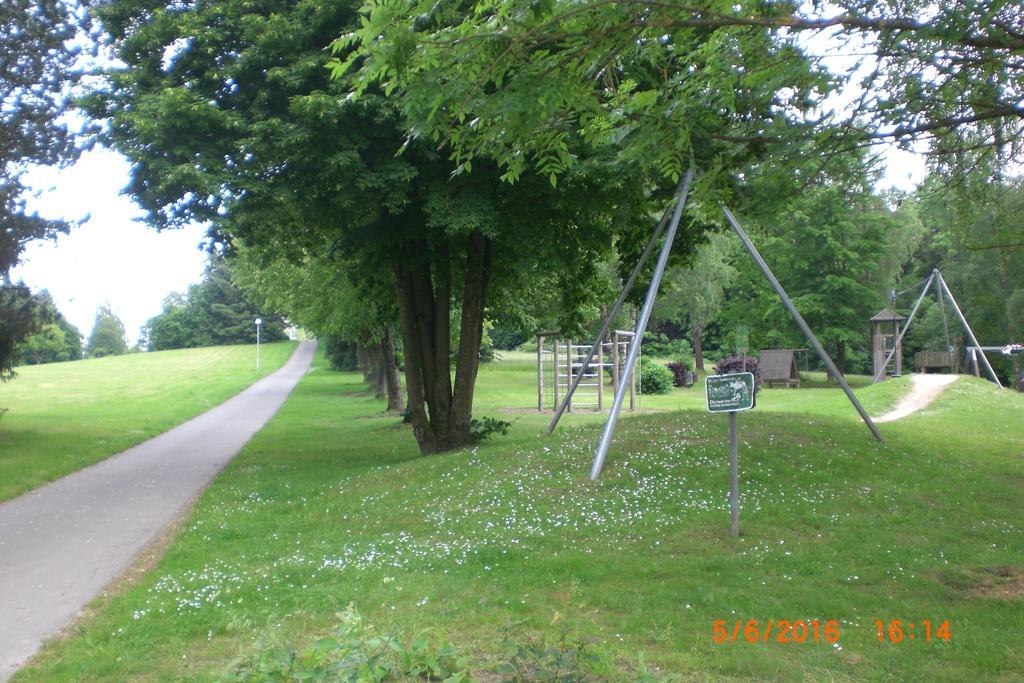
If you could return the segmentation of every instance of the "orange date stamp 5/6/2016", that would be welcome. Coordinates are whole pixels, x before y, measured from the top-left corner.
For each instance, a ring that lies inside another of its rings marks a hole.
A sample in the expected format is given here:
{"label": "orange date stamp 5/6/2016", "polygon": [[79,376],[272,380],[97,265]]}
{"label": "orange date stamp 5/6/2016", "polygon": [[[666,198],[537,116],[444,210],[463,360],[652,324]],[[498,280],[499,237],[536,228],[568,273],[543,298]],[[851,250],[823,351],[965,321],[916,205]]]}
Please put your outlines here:
{"label": "orange date stamp 5/6/2016", "polygon": [[814,643],[820,642],[837,643],[840,638],[840,629],[838,620],[821,621],[817,620],[797,620],[793,621],[781,620],[773,620],[759,621],[755,619],[731,621],[717,620],[712,623],[712,638],[715,643],[741,642]]}

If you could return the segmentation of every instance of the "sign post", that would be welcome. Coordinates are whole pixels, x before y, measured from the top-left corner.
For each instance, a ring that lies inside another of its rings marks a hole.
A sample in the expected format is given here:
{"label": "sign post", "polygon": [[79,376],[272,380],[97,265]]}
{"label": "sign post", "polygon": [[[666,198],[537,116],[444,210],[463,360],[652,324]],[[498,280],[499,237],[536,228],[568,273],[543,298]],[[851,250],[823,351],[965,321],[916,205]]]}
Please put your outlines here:
{"label": "sign post", "polygon": [[731,534],[736,538],[739,534],[739,512],[740,508],[738,458],[738,434],[737,413],[754,407],[754,375],[749,372],[707,376],[705,380],[708,411],[712,413],[727,412],[729,420],[729,445]]}
{"label": "sign post", "polygon": [[729,411],[728,416],[729,421],[730,489],[731,527],[731,535],[736,538],[739,534],[739,509],[740,505],[739,498],[738,453],[738,438],[737,415],[735,411]]}
{"label": "sign post", "polygon": [[746,368],[746,356],[749,350],[749,332],[746,325],[741,324],[736,327],[735,334],[736,355],[742,357],[742,367],[745,372]]}

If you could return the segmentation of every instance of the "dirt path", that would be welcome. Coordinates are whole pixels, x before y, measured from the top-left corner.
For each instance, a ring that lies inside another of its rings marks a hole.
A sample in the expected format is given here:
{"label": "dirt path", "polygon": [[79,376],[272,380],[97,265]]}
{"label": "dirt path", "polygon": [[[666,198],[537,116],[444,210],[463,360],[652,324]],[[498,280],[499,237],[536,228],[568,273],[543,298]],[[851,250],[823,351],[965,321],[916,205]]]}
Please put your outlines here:
{"label": "dirt path", "polygon": [[70,623],[84,606],[127,569],[133,561],[277,411],[311,363],[316,344],[301,343],[285,366],[217,407],[169,431],[99,463],[0,505],[0,681],[6,680],[48,638]]}
{"label": "dirt path", "polygon": [[957,379],[957,375],[931,374],[913,374],[911,391],[900,400],[892,410],[874,419],[875,422],[880,423],[895,421],[910,415],[924,408],[937,398],[945,389]]}

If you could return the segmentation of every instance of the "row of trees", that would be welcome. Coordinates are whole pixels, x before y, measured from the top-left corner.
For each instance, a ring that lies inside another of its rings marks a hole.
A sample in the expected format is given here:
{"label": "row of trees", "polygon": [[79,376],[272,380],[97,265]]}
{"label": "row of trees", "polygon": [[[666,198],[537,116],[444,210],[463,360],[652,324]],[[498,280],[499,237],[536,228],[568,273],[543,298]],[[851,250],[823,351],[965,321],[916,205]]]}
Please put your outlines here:
{"label": "row of trees", "polygon": [[[906,315],[920,292],[920,285],[935,267],[941,270],[983,345],[1001,345],[1024,340],[1024,291],[1022,245],[1006,238],[1018,229],[1018,216],[1024,205],[1024,187],[1019,180],[991,181],[977,186],[973,197],[966,201],[949,192],[944,176],[933,174],[914,194],[877,196],[866,192],[848,193],[833,187],[815,189],[792,201],[776,219],[752,223],[760,250],[842,370],[869,374],[871,367],[868,319],[884,307],[891,307],[891,293],[898,290],[897,309]],[[716,234],[698,249],[693,265],[670,270],[655,315],[655,329],[690,332],[698,367],[702,367],[701,346],[709,346],[716,355],[731,354],[737,327],[748,328],[751,349],[806,347],[802,336],[759,271],[731,234]],[[956,315],[931,292],[925,299],[904,343],[905,354],[924,349],[944,351],[949,344],[964,349],[965,337]],[[1021,372],[1020,364],[997,358],[994,362],[1009,383]]]}
{"label": "row of trees", "polygon": [[[201,282],[191,286],[186,294],[173,293],[165,299],[163,312],[150,319],[144,327],[136,351],[145,348],[152,351],[229,344],[256,343],[255,319],[260,318],[262,323],[261,339],[267,343],[287,339],[282,319],[251,303],[249,298],[233,283],[231,271],[222,261],[212,259]],[[125,354],[130,352],[124,324],[107,303],[98,309],[91,333],[83,345],[82,333],[62,315],[49,292],[44,290],[24,300],[24,309],[34,331],[18,342],[13,353],[17,365],[49,363]]]}
{"label": "row of trees", "polygon": [[123,354],[129,352],[123,324],[107,304],[98,309],[90,336],[83,346],[83,334],[62,315],[48,291],[42,291],[23,300],[27,328],[34,330],[18,341],[13,349],[12,357],[16,365],[38,364],[79,360],[85,357],[98,357]]}
{"label": "row of trees", "polygon": [[124,354],[129,352],[124,325],[108,305],[103,305],[98,309],[91,333],[85,344],[81,332],[61,314],[48,292],[44,290],[32,298],[33,332],[17,343],[14,356],[18,365],[49,363]]}
{"label": "row of trees", "polygon": [[[884,279],[882,271],[865,273],[858,250],[885,235],[891,218],[864,189],[875,140],[926,141],[939,167],[958,176],[1017,154],[1024,112],[1019,105],[1022,10],[1009,2],[948,3],[938,8],[905,2],[812,4],[524,1],[438,3],[422,0],[323,3],[316,0],[212,0],[196,3],[109,0],[93,9],[121,63],[85,103],[103,138],[134,162],[128,191],[147,210],[150,223],[163,229],[201,220],[228,254],[245,246],[251,270],[294,269],[307,301],[282,304],[288,314],[354,300],[359,324],[340,326],[350,340],[385,340],[397,328],[404,357],[409,419],[422,452],[438,452],[467,443],[485,317],[526,320],[534,307],[554,304],[563,330],[577,329],[605,296],[609,262],[628,270],[683,169],[696,166],[699,179],[678,240],[682,266],[706,243],[696,265],[715,269],[709,234],[721,226],[718,203],[726,200],[784,248],[786,236],[772,234],[766,217],[794,211],[792,275],[820,275],[825,285],[804,294],[802,304],[839,330],[828,342],[842,352],[854,302]],[[809,51],[803,36],[824,30],[866,57],[867,74],[850,115],[828,115],[829,96],[851,82]],[[703,332],[709,321],[687,314],[689,328]],[[822,229],[815,219],[825,205],[833,228]],[[742,298],[736,286],[720,295],[729,305]],[[686,304],[713,309],[715,294]],[[844,206],[866,207],[869,225]]]}
{"label": "row of trees", "polygon": [[236,280],[245,292],[271,310],[287,311],[290,319],[324,340],[332,363],[339,369],[351,370],[360,367],[379,398],[386,398],[388,411],[405,412],[405,395],[401,385],[395,335],[396,307],[389,285],[388,273],[358,279],[352,278],[353,268],[338,254],[310,255],[299,261],[276,254],[241,248],[232,269]]}

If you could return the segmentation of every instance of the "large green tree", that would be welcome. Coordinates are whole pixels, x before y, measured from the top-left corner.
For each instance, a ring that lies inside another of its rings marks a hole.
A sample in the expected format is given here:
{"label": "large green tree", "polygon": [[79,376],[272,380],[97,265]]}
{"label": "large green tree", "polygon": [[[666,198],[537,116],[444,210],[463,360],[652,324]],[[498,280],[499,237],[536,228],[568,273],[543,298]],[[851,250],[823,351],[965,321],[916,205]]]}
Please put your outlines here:
{"label": "large green tree", "polygon": [[[338,46],[360,45],[357,55],[336,62],[339,73],[357,65],[364,83],[380,83],[396,93],[415,133],[445,140],[457,161],[496,158],[513,178],[528,166],[556,174],[575,163],[568,143],[577,130],[592,144],[613,147],[618,156],[678,176],[691,148],[705,173],[734,172],[736,147],[766,148],[781,168],[792,170],[794,137],[815,143],[807,149],[825,160],[839,150],[895,140],[908,146],[919,140],[929,143],[936,159],[958,168],[990,155],[1019,159],[1024,132],[1024,107],[1021,103],[1024,42],[1024,10],[1018,2],[961,0],[939,4],[914,0],[841,0],[825,3],[700,0],[634,0],[582,3],[571,0],[493,0],[465,3],[437,3],[430,0],[373,0],[366,5],[364,25],[340,38]],[[849,105],[828,116],[829,106],[816,109],[796,131],[791,120],[840,89]],[[805,68],[812,54],[816,63],[848,67],[816,78]],[[698,154],[702,141],[715,141],[718,154]]]}
{"label": "large green tree", "polygon": [[69,44],[81,24],[75,3],[58,0],[6,0],[0,8],[0,321],[0,379],[10,379],[16,344],[38,327],[24,306],[32,297],[26,288],[9,282],[9,271],[17,262],[26,244],[33,240],[53,236],[67,227],[62,223],[46,220],[26,212],[24,175],[32,164],[51,164],[69,160],[76,155],[67,126],[59,117],[67,110],[67,95],[76,51]]}
{"label": "large green tree", "polygon": [[[811,135],[816,129],[807,118],[833,86],[831,77],[808,58],[794,40],[784,40],[759,27],[669,27],[662,20],[666,4],[543,2],[431,3],[406,1],[369,3],[363,25],[337,42],[336,74],[356,72],[359,84],[379,84],[391,93],[409,122],[410,132],[441,144],[463,168],[481,158],[495,160],[511,181],[528,169],[555,179],[597,150],[606,156],[606,164],[622,164],[657,178],[677,178],[692,164],[698,169],[696,197],[714,200],[696,207],[717,213],[717,200],[731,196],[736,175],[763,159],[769,142]],[[344,52],[354,45],[359,47],[345,59]]]}
{"label": "large green tree", "polygon": [[50,362],[57,362],[69,359],[66,354],[67,343],[64,331],[55,323],[49,323],[41,326],[38,331],[30,335],[18,345],[19,360],[24,363],[40,364]]}
{"label": "large green tree", "polygon": [[86,350],[88,356],[94,358],[115,355],[121,355],[127,353],[129,349],[125,337],[125,328],[119,317],[114,313],[109,305],[102,305],[98,309],[93,328],[88,339]]}
{"label": "large green tree", "polygon": [[147,321],[145,332],[148,348],[154,350],[248,343],[256,343],[255,319],[262,319],[261,340],[267,343],[287,339],[281,319],[254,303],[233,281],[231,271],[225,263],[215,260],[209,264],[200,283],[191,286],[186,295],[173,294],[165,299],[162,313]]}
{"label": "large green tree", "polygon": [[[842,371],[868,372],[867,357],[869,319],[887,303],[889,293],[914,251],[913,247],[920,238],[916,215],[891,208],[884,198],[871,193],[864,184],[847,186],[837,184],[814,188],[789,201],[778,216],[752,221],[760,250],[810,326]],[[806,346],[806,341],[749,257],[738,261],[740,274],[730,292],[723,315],[733,322],[748,324],[753,348],[790,348]]]}
{"label": "large green tree", "polygon": [[43,290],[34,296],[36,303],[35,316],[37,320],[38,329],[19,343],[17,347],[17,356],[19,364],[30,363],[36,364],[82,359],[82,347],[83,337],[78,328],[68,321],[58,309],[49,291]]}
{"label": "large green tree", "polygon": [[[111,0],[97,10],[127,68],[111,75],[109,87],[94,98],[91,111],[111,120],[109,139],[134,161],[129,189],[157,227],[171,227],[195,220],[208,221],[214,238],[230,246],[236,239],[300,263],[311,254],[339,252],[353,266],[347,277],[359,288],[368,279],[385,278],[397,311],[404,355],[409,417],[422,452],[439,452],[470,442],[473,395],[486,309],[514,296],[515,289],[550,270],[565,270],[570,290],[585,290],[592,262],[609,252],[615,233],[649,228],[647,216],[633,222],[648,197],[643,182],[625,169],[609,171],[592,159],[582,161],[555,190],[540,173],[524,173],[515,187],[503,182],[501,168],[487,160],[472,164],[471,173],[453,175],[453,164],[429,142],[410,136],[399,111],[378,92],[365,90],[360,98],[348,98],[349,84],[329,77],[325,47],[338,33],[357,26],[356,3],[322,3],[316,0],[217,0],[187,5]],[[457,320],[457,351],[452,344],[452,320]]]}
{"label": "large green tree", "polygon": [[725,292],[737,275],[736,268],[731,263],[736,252],[736,244],[729,235],[716,233],[709,236],[708,241],[699,246],[691,264],[677,266],[667,272],[665,278],[665,292],[660,296],[655,313],[660,318],[688,328],[691,334],[696,370],[704,370],[703,349],[703,333],[705,328],[718,312],[722,304]]}

